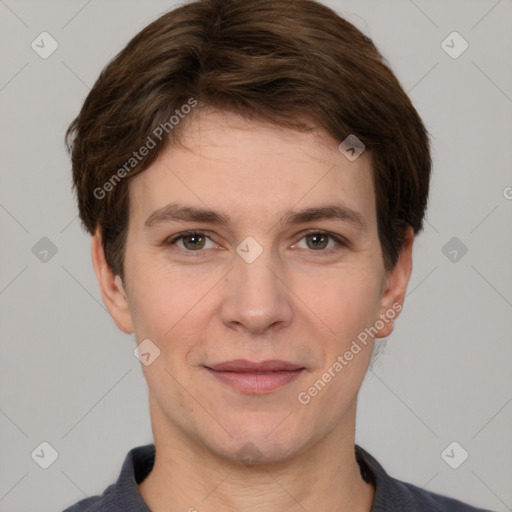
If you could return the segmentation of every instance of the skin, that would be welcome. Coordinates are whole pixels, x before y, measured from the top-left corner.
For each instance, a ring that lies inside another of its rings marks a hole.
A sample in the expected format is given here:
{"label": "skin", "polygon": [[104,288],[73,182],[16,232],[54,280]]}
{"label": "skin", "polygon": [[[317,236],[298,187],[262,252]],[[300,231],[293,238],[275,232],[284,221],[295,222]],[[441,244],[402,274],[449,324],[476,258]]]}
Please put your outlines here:
{"label": "skin", "polygon": [[[150,410],[156,453],[154,469],[137,488],[152,511],[283,511],[324,510],[370,512],[375,488],[362,480],[354,454],[357,395],[370,362],[373,339],[306,405],[299,402],[298,393],[307,391],[350,346],[357,335],[403,301],[410,275],[413,234],[410,228],[398,262],[391,272],[385,272],[378,235],[374,192],[369,154],[364,153],[351,163],[338,149],[338,142],[322,131],[303,133],[207,109],[187,124],[181,146],[170,147],[146,170],[132,179],[129,186],[130,213],[125,259],[125,283],[105,263],[99,229],[92,239],[93,262],[104,302],[118,327],[140,341],[150,338],[161,353],[149,366],[141,365],[148,386]],[[294,381],[265,395],[242,393],[217,380],[203,366],[240,358],[256,361],[279,359],[302,365],[306,370]],[[218,225],[195,221],[172,221],[144,229],[144,223],[153,211],[174,202],[217,211],[231,217],[231,223]],[[296,225],[277,224],[284,213],[339,202],[360,213],[366,224],[365,231],[340,219],[315,220]],[[250,264],[235,252],[238,245],[251,235],[264,251]],[[163,242],[185,230],[202,230],[206,238],[184,239],[171,246]],[[348,240],[348,246],[337,245],[335,240],[302,233],[314,229],[331,232]],[[387,337],[393,330],[393,320],[387,321],[376,337]],[[247,450],[253,455],[253,465],[244,463]]]}

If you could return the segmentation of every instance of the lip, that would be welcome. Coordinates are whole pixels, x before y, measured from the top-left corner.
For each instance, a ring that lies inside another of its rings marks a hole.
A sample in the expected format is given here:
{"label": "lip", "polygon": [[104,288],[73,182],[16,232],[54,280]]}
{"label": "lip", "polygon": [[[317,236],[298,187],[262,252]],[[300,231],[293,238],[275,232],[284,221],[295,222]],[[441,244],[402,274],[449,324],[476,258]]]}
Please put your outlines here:
{"label": "lip", "polygon": [[206,367],[215,371],[226,372],[248,373],[265,372],[288,371],[298,370],[303,368],[302,366],[285,361],[279,360],[267,360],[258,362],[254,362],[243,359],[239,359],[235,360],[231,360],[208,366]]}
{"label": "lip", "polygon": [[305,368],[289,362],[278,360],[270,360],[258,362],[253,362],[246,360],[239,359],[224,362],[205,367],[212,375],[223,383],[228,385],[243,393],[252,394],[262,394],[269,393],[284,386],[296,379],[299,375],[305,371]]}

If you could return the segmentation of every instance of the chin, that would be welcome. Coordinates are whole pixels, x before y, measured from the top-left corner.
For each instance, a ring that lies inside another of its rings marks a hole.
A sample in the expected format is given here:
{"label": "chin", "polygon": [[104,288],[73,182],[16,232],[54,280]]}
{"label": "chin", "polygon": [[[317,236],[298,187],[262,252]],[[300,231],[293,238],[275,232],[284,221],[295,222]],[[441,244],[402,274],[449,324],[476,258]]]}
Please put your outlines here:
{"label": "chin", "polygon": [[282,463],[291,459],[295,456],[297,451],[294,446],[276,446],[266,440],[264,441],[256,439],[239,442],[229,450],[229,452],[224,454],[224,457],[232,462],[240,463],[249,467],[254,466],[258,466]]}
{"label": "chin", "polygon": [[215,455],[227,461],[239,463],[251,466],[281,463],[291,459],[295,456],[308,444],[306,440],[301,438],[298,432],[294,432],[289,428],[272,431],[274,423],[266,422],[259,425],[253,425],[236,434],[231,430],[233,437],[224,437],[223,442],[210,444],[209,448]]}

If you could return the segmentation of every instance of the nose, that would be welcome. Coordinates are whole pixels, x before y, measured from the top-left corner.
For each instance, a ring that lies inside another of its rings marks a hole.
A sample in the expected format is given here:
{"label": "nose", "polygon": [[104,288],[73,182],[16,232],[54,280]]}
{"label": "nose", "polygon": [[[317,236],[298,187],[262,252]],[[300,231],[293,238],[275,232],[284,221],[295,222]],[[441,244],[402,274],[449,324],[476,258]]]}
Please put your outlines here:
{"label": "nose", "polygon": [[237,254],[232,267],[225,277],[222,293],[221,320],[229,328],[256,334],[262,334],[270,330],[277,330],[290,324],[293,318],[292,293],[287,282],[284,266],[280,265],[278,257],[272,255],[270,250],[264,250],[253,262],[248,262]]}

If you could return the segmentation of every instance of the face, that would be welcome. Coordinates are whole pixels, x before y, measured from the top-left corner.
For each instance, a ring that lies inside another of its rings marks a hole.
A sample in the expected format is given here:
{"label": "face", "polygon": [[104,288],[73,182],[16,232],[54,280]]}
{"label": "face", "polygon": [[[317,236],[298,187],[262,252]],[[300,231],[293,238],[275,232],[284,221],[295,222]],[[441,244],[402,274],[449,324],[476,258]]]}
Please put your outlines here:
{"label": "face", "polygon": [[[385,273],[377,230],[377,217],[369,156],[364,153],[351,162],[337,149],[339,143],[321,131],[306,134],[240,118],[233,114],[205,111],[188,125],[181,146],[169,147],[152,166],[131,180],[129,224],[125,257],[125,283],[112,276],[99,255],[100,242],[93,240],[93,257],[105,301],[118,327],[146,343],[148,365],[141,365],[149,390],[154,434],[180,437],[224,459],[241,460],[250,445],[253,457],[270,462],[291,458],[332,433],[354,429],[356,397],[370,360],[373,343],[371,332],[382,338],[390,333],[404,295],[410,272],[410,243],[392,272]],[[251,367],[257,363],[278,360],[273,366]],[[244,359],[246,367],[236,362],[222,368],[219,364]]]}

